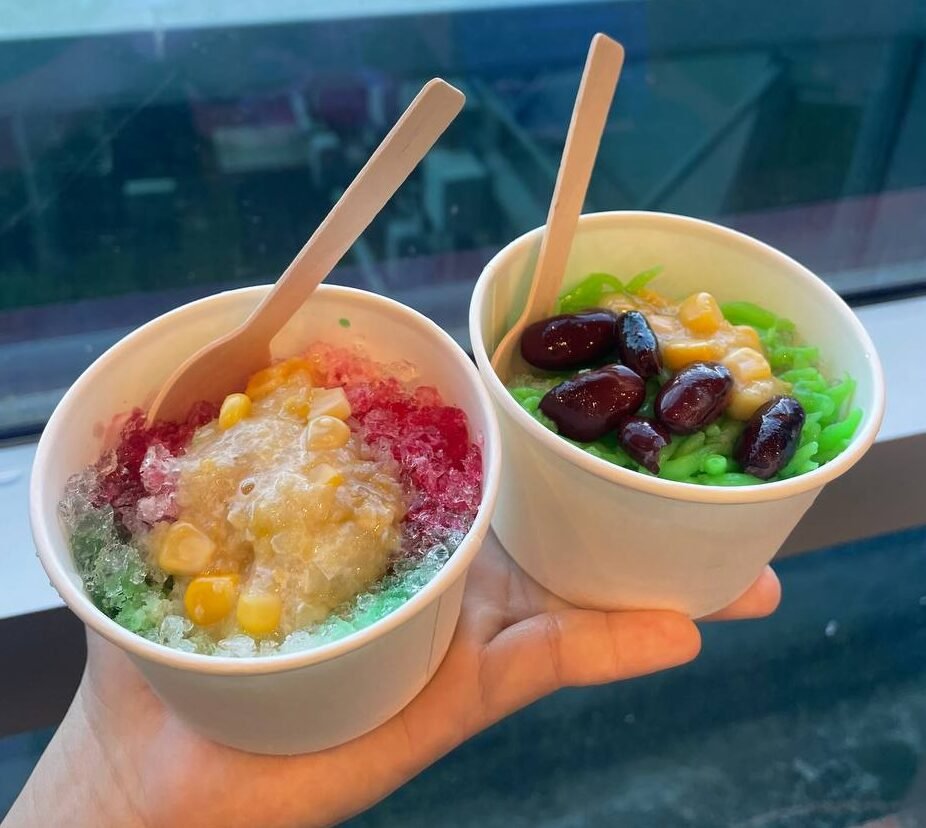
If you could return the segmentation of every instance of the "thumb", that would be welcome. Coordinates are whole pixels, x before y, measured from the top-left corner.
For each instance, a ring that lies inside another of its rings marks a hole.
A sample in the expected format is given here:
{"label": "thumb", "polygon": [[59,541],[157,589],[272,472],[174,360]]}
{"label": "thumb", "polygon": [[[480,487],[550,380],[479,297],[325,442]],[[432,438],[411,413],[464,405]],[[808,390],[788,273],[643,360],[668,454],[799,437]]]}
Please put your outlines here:
{"label": "thumb", "polygon": [[487,644],[483,652],[480,673],[484,714],[488,724],[562,687],[604,683],[643,675],[683,664],[695,658],[700,649],[700,636],[696,625],[679,613],[661,611],[604,612],[569,608],[534,616],[507,628]]}

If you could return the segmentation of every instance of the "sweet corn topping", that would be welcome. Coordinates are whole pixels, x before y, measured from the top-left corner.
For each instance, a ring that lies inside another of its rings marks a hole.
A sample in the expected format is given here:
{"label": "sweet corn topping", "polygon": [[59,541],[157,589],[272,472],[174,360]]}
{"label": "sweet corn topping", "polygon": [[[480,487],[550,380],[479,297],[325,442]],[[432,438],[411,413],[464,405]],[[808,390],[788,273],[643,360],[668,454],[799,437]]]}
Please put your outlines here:
{"label": "sweet corn topping", "polygon": [[787,385],[776,378],[771,378],[755,380],[744,386],[736,385],[726,413],[735,420],[748,420],[759,407],[776,395],[786,393]]}
{"label": "sweet corn topping", "polygon": [[757,351],[762,351],[762,345],[757,331],[752,327],[748,325],[737,325],[733,327],[734,335],[734,343],[739,346],[751,348]]}
{"label": "sweet corn topping", "polygon": [[222,404],[219,415],[219,426],[222,430],[226,430],[234,426],[250,414],[252,406],[251,399],[246,394],[240,393],[235,393],[227,396]]}
{"label": "sweet corn topping", "polygon": [[350,438],[350,429],[344,421],[327,414],[311,418],[305,430],[305,444],[307,449],[315,451],[341,448],[346,445]]}
{"label": "sweet corn topping", "polygon": [[196,575],[203,571],[211,562],[216,550],[216,545],[210,538],[191,523],[182,521],[171,524],[164,535],[158,553],[158,565],[171,575]]}
{"label": "sweet corn topping", "polygon": [[308,478],[312,483],[329,486],[337,486],[344,482],[344,476],[338,469],[329,464],[319,464],[311,469],[308,474]]}
{"label": "sweet corn topping", "polygon": [[283,400],[282,408],[284,412],[297,418],[303,421],[308,419],[311,412],[313,391],[311,387],[303,386],[294,389],[292,393]]}
{"label": "sweet corn topping", "polygon": [[236,616],[238,623],[245,632],[254,636],[263,636],[268,635],[276,631],[279,625],[282,613],[282,602],[279,596],[273,593],[265,592],[245,592],[239,598],[237,603]]}
{"label": "sweet corn topping", "polygon": [[653,291],[643,291],[635,295],[620,293],[604,300],[603,305],[616,312],[626,310],[628,302],[644,314],[658,340],[665,367],[676,372],[694,362],[716,361],[725,363],[737,379],[737,385],[742,387],[755,380],[767,378],[771,375],[760,338],[755,329],[747,325],[732,325],[727,322],[715,297],[707,292],[693,293],[676,306]]}
{"label": "sweet corn topping", "polygon": [[721,343],[711,340],[672,340],[662,345],[662,355],[666,366],[673,370],[679,370],[689,364],[702,361],[717,361],[724,355],[724,348]]}
{"label": "sweet corn topping", "polygon": [[238,575],[211,575],[194,578],[188,586],[184,596],[184,605],[190,619],[199,626],[206,626],[216,623],[226,617],[234,606],[238,582]]}
{"label": "sweet corn topping", "polygon": [[345,392],[343,388],[337,387],[328,389],[318,389],[313,392],[311,404],[311,414],[313,418],[327,415],[342,420],[348,419],[351,415],[351,408]]}
{"label": "sweet corn topping", "polygon": [[678,310],[679,319],[688,329],[697,334],[704,336],[715,333],[725,321],[721,310],[716,300],[710,293],[700,292],[690,296],[681,303]]}
{"label": "sweet corn topping", "polygon": [[772,373],[770,365],[764,356],[759,352],[751,348],[743,347],[730,352],[720,361],[728,368],[736,381],[740,384],[745,385],[755,380],[770,378]]}

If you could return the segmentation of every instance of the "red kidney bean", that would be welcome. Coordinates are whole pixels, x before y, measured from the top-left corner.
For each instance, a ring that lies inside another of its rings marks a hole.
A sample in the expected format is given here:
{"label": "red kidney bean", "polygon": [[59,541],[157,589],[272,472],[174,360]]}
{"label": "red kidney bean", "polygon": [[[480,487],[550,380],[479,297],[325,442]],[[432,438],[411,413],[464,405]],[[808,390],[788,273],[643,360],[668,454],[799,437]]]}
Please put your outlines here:
{"label": "red kidney bean", "polygon": [[560,434],[571,439],[585,442],[597,439],[615,428],[623,417],[636,411],[643,402],[645,394],[645,383],[635,372],[623,365],[612,365],[580,374],[555,386],[541,399],[540,410],[556,424]]}
{"label": "red kidney bean", "polygon": [[735,451],[735,458],[742,464],[744,472],[763,479],[769,479],[777,473],[791,460],[798,446],[806,414],[797,399],[788,396],[780,396],[772,399],[757,409],[748,422]]}
{"label": "red kidney bean", "polygon": [[639,417],[632,416],[624,419],[620,425],[617,432],[619,443],[631,457],[655,475],[658,475],[660,468],[659,464],[660,450],[670,442],[671,436],[667,429],[660,424],[651,420]]}
{"label": "red kidney bean", "polygon": [[522,333],[520,343],[522,355],[527,362],[540,369],[554,371],[587,366],[602,358],[615,349],[617,317],[613,312],[603,309],[591,309],[577,313],[554,316],[529,325]]}
{"label": "red kidney bean", "polygon": [[681,370],[661,388],[655,400],[655,412],[658,420],[672,432],[680,434],[690,434],[702,429],[719,418],[729,403],[733,389],[733,378],[729,370],[719,363],[707,362],[691,363]]}
{"label": "red kidney bean", "polygon": [[619,315],[617,323],[617,344],[622,362],[633,370],[644,379],[657,375],[663,368],[657,339],[644,315],[638,311],[629,311]]}

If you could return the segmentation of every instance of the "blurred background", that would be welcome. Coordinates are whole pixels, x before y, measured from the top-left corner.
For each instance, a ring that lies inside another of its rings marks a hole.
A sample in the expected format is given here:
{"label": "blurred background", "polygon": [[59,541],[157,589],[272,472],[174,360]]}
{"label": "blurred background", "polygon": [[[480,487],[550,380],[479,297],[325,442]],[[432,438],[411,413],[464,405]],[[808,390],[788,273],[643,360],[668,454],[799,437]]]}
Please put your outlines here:
{"label": "blurred background", "polygon": [[543,221],[589,36],[602,29],[623,41],[628,57],[585,210],[646,209],[692,214],[743,229],[797,257],[849,298],[867,300],[921,288],[926,248],[926,62],[923,58],[923,3],[894,0],[878,3],[812,0],[783,13],[763,2],[511,2],[318,2],[212,3],[180,0],[0,0],[0,434],[39,428],[65,387],[91,359],[128,329],[176,304],[221,288],[272,281],[292,258],[414,94],[432,76],[441,75],[467,91],[467,110],[342,264],[335,280],[390,294],[421,309],[462,338],[470,286],[494,250]]}
{"label": "blurred background", "polygon": [[[751,0],[579,0],[262,0],[0,0],[0,519],[13,538],[0,563],[0,655],[39,671],[40,679],[0,682],[7,712],[0,722],[0,813],[9,805],[66,704],[83,657],[79,626],[57,604],[32,556],[25,516],[26,484],[33,443],[62,393],[93,359],[132,328],[183,302],[227,288],[275,280],[422,84],[437,74],[464,89],[467,109],[337,269],[331,281],[388,294],[430,315],[467,346],[465,327],[471,285],[496,249],[543,222],[588,42],[597,30],[621,40],[628,54],[585,210],[640,209],[688,213],[743,230],[800,259],[863,312],[894,379],[913,395],[895,404],[878,463],[828,503],[796,552],[874,533],[877,539],[783,562],[786,603],[774,622],[709,631],[703,659],[689,669],[616,688],[560,694],[463,748],[356,825],[725,826],[855,826],[886,816],[926,826],[924,783],[916,781],[926,742],[926,532],[883,533],[923,523],[922,479],[902,476],[926,465],[924,375],[919,358],[926,321],[926,8],[922,0],[814,0],[785,4]],[[868,492],[901,479],[909,508],[893,513],[894,493],[871,505]],[[881,516],[876,528],[841,530],[867,510]]]}

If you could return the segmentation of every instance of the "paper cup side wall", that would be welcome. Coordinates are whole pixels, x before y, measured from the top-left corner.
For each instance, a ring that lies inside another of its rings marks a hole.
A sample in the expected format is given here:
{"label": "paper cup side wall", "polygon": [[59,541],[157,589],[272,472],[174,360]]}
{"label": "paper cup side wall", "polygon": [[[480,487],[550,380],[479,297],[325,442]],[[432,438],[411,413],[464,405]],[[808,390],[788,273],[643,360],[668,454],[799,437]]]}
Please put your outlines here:
{"label": "paper cup side wall", "polygon": [[744,592],[771,559],[819,493],[819,489],[788,498],[749,504],[709,504],[664,498],[618,486],[569,463],[536,442],[517,438],[518,428],[502,410],[498,410],[506,450],[499,496],[493,527],[506,550],[531,577],[565,599],[580,606],[602,609],[669,608],[697,618],[724,607]]}
{"label": "paper cup side wall", "polygon": [[205,737],[245,751],[269,754],[296,754],[326,749],[362,735],[395,715],[419,693],[429,679],[427,671],[431,644],[438,621],[439,599],[407,622],[364,646],[327,661],[281,673],[234,676],[212,675],[181,671],[141,659],[133,659],[162,700]]}

